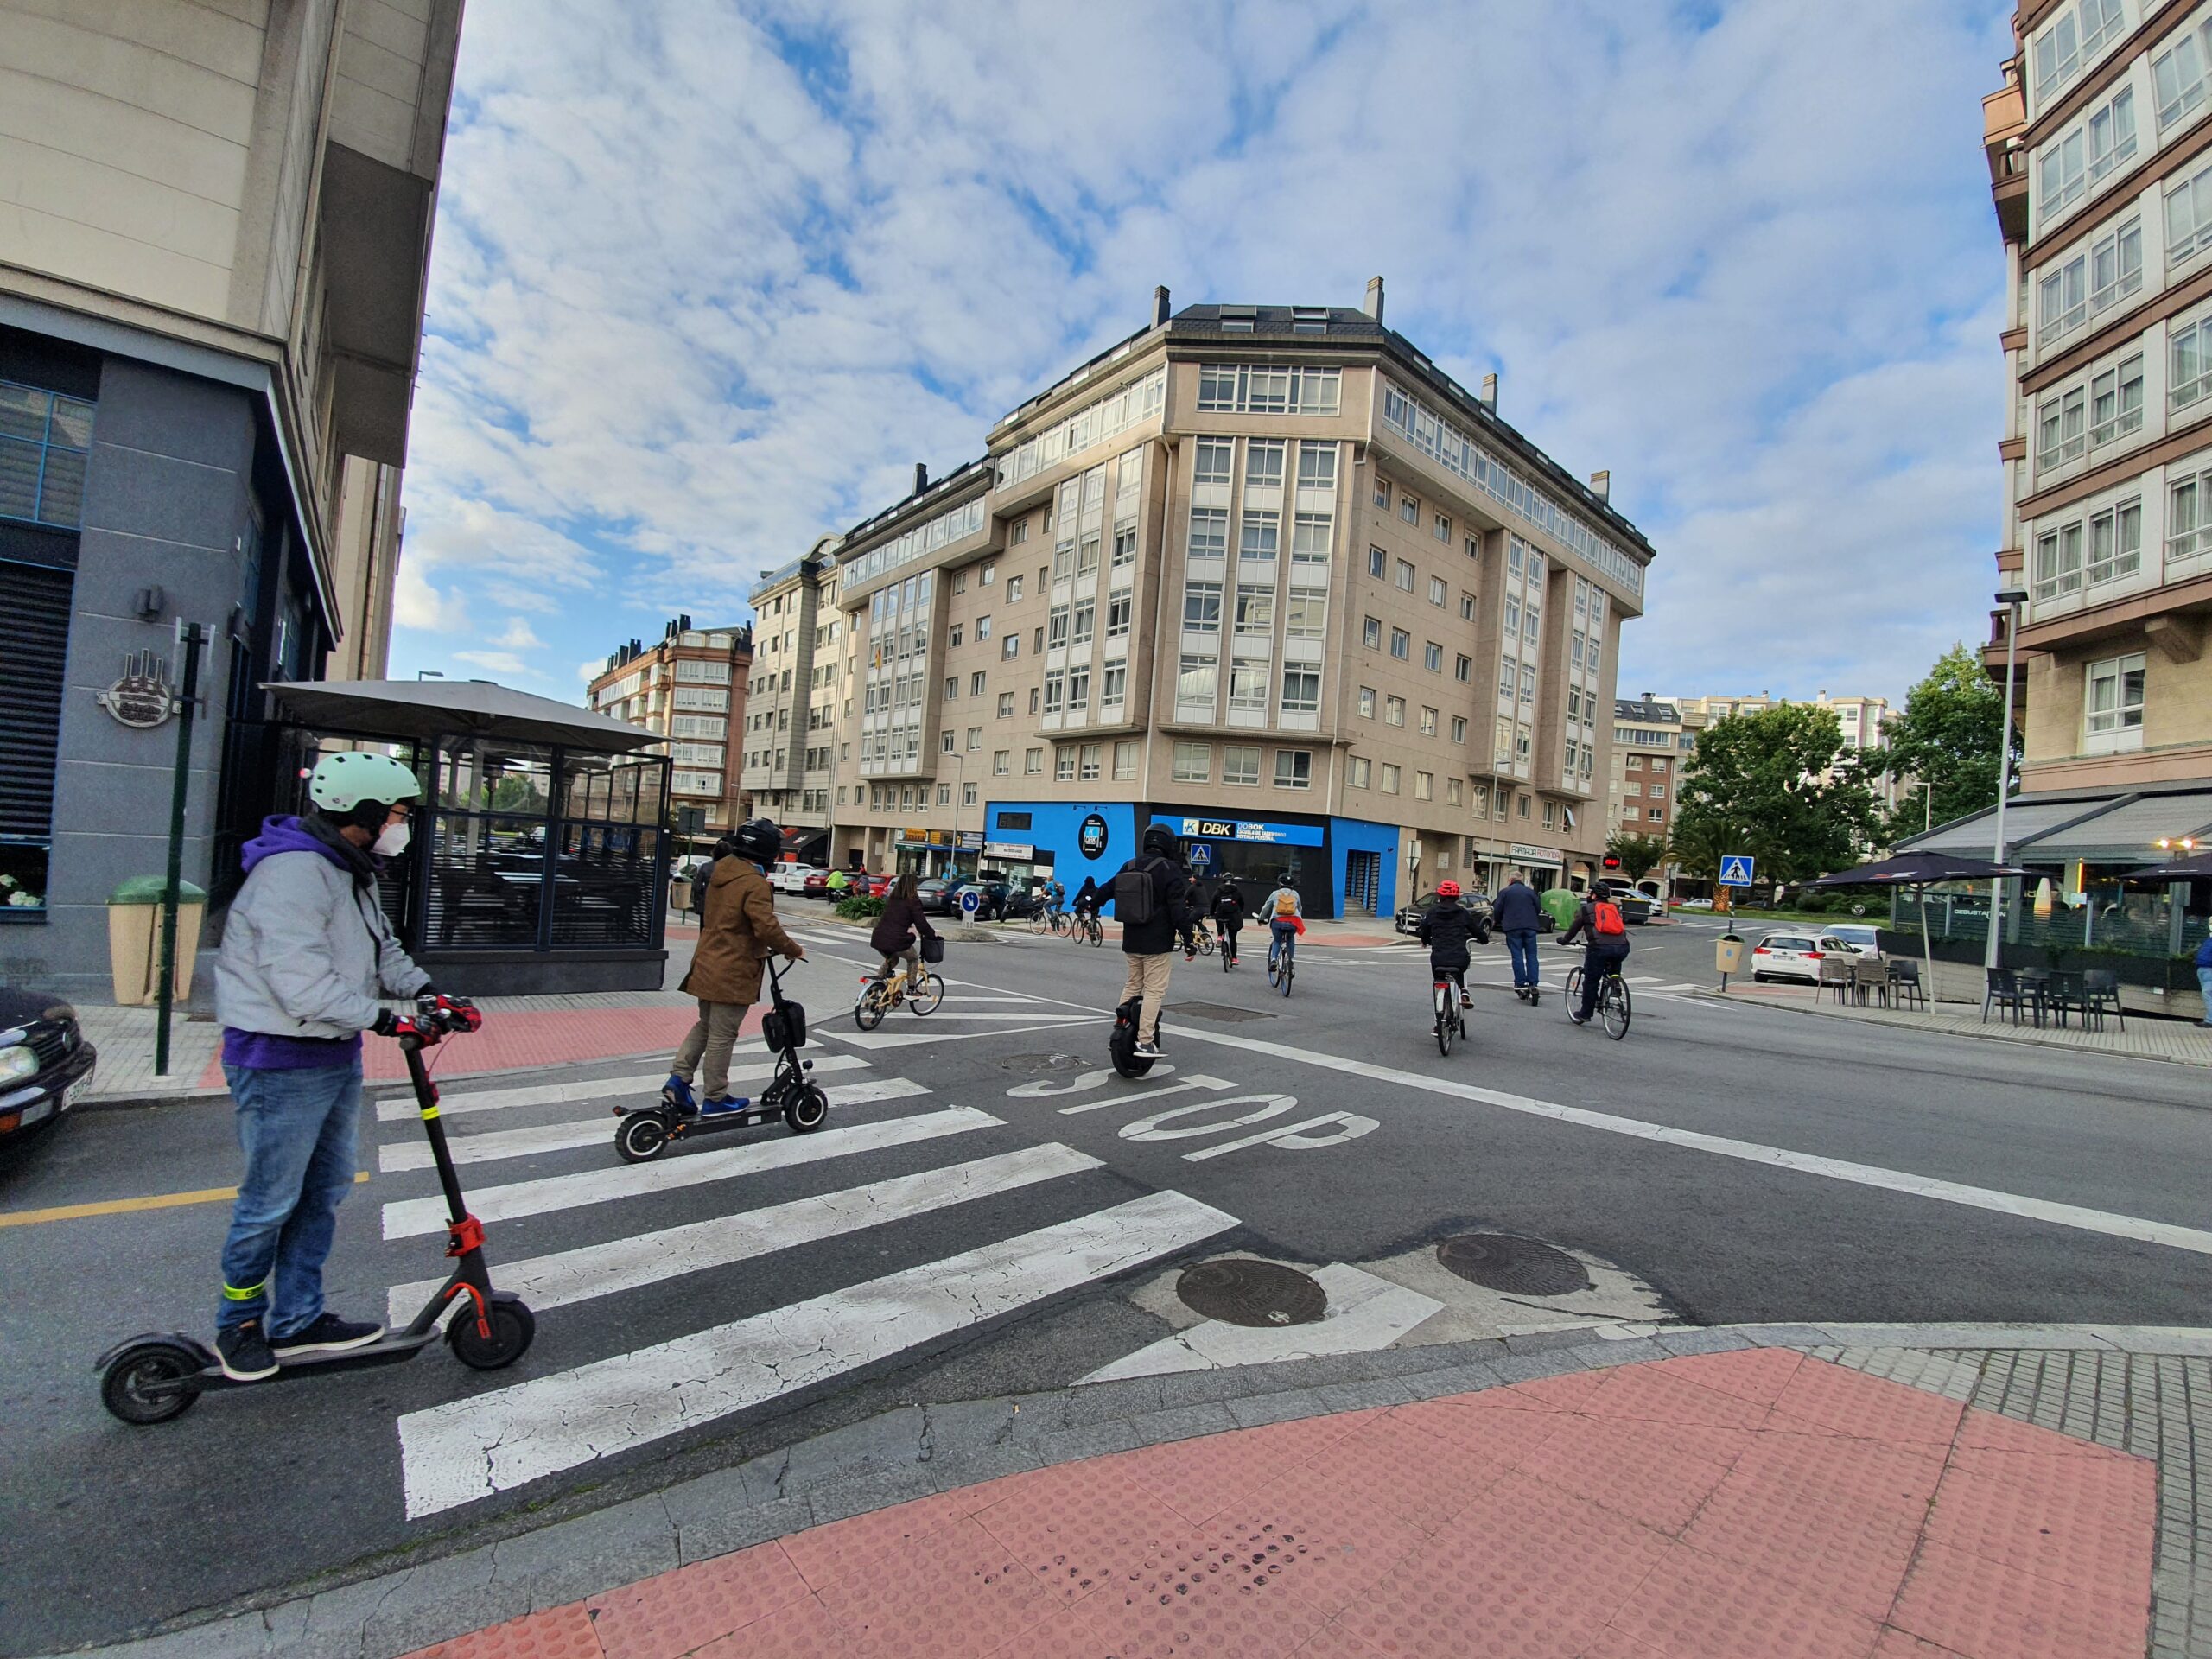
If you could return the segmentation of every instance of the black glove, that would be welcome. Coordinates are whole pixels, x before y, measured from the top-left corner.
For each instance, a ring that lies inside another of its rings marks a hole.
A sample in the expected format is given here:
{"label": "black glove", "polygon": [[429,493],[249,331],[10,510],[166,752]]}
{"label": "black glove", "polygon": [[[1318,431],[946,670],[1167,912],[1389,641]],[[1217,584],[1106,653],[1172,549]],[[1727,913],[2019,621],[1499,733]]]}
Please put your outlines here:
{"label": "black glove", "polygon": [[380,1007],[374,1022],[370,1029],[373,1033],[381,1037],[390,1037],[395,1034],[399,1027],[399,1019],[391,1009]]}
{"label": "black glove", "polygon": [[440,988],[435,982],[426,980],[413,995],[417,997],[434,997],[441,994]]}

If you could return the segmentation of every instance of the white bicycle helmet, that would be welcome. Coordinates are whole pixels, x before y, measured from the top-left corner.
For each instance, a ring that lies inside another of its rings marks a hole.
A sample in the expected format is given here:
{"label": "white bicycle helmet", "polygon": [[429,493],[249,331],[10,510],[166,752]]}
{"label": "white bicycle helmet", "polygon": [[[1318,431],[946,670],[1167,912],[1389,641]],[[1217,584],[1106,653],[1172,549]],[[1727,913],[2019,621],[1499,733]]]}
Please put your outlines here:
{"label": "white bicycle helmet", "polygon": [[389,755],[358,751],[346,751],[326,754],[317,762],[309,779],[308,795],[315,806],[334,817],[351,819],[365,803],[375,805],[380,814],[395,804],[417,800],[423,791],[412,769]]}

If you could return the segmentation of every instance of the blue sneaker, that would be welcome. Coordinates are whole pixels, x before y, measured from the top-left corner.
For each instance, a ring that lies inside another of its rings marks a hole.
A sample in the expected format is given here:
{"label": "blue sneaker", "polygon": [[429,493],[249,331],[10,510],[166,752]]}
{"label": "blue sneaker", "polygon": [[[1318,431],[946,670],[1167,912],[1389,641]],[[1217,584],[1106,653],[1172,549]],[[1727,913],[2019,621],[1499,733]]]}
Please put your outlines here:
{"label": "blue sneaker", "polygon": [[664,1101],[681,1110],[688,1111],[696,1109],[696,1104],[690,1084],[672,1073],[662,1090],[662,1096]]}
{"label": "blue sneaker", "polygon": [[712,1115],[745,1109],[750,1105],[749,1097],[724,1096],[709,1097],[699,1103],[699,1109],[702,1115]]}

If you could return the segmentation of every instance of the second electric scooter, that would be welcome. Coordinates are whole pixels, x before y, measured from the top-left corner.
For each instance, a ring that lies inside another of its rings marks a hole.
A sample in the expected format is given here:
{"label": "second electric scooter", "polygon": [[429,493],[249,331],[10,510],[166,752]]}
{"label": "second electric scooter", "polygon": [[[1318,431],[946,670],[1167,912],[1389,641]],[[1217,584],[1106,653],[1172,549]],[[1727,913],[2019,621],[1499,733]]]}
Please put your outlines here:
{"label": "second electric scooter", "polygon": [[641,1162],[658,1157],[671,1141],[761,1124],[780,1116],[793,1133],[810,1133],[823,1127],[830,1106],[825,1091],[808,1077],[813,1064],[798,1057],[807,1038],[804,1005],[782,995],[778,959],[771,956],[766,964],[772,1006],[761,1027],[766,1046],[779,1056],[773,1076],[757,1098],[741,1098],[728,1109],[710,1112],[681,1106],[665,1095],[651,1106],[613,1109],[618,1120],[614,1147],[624,1162]]}

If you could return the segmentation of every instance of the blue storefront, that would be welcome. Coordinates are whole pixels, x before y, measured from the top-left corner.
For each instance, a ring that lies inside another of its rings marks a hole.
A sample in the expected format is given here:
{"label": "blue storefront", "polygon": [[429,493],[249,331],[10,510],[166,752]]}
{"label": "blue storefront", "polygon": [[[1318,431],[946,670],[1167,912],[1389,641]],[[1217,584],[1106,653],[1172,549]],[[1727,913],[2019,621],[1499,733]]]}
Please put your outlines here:
{"label": "blue storefront", "polygon": [[1287,871],[1310,918],[1392,914],[1396,903],[1400,832],[1395,826],[1342,817],[1287,814],[1267,819],[1230,817],[1212,810],[1125,803],[994,802],[987,807],[983,865],[1015,879],[1059,880],[1072,894],[1087,875],[1103,885],[1136,850],[1141,824],[1160,823],[1177,835],[1192,872],[1209,893],[1223,877],[1233,874],[1249,901],[1256,903]]}

